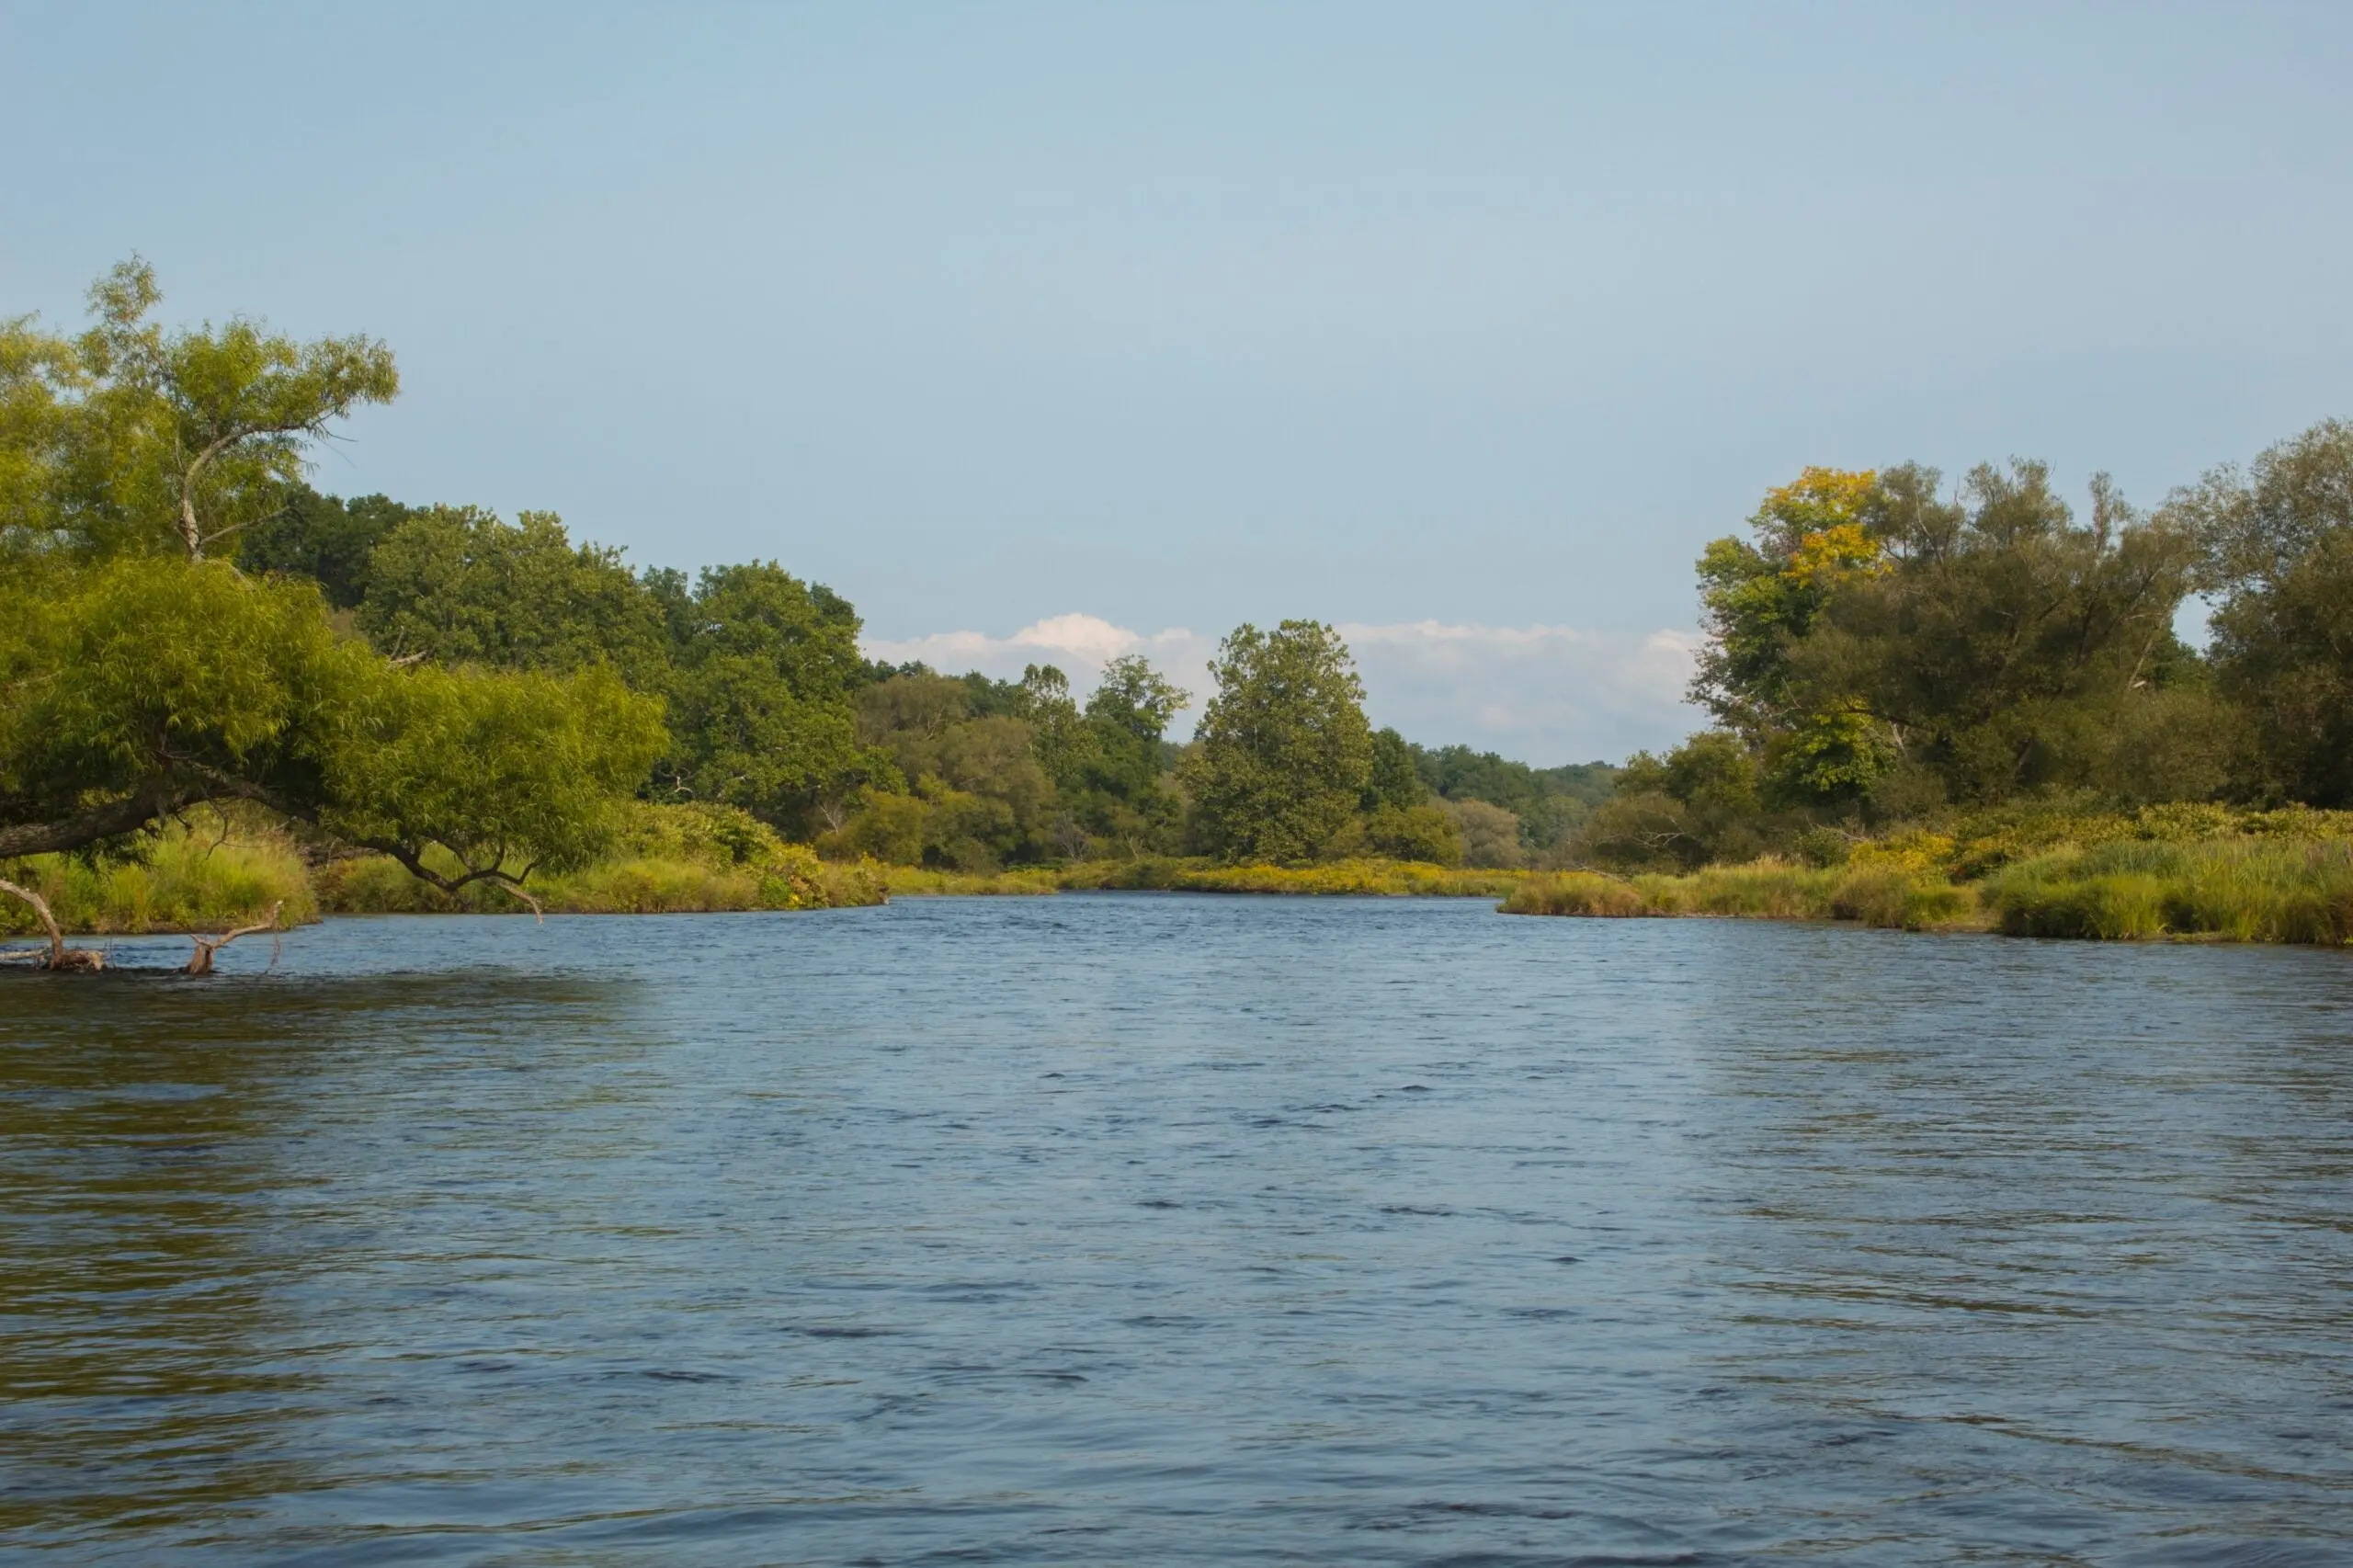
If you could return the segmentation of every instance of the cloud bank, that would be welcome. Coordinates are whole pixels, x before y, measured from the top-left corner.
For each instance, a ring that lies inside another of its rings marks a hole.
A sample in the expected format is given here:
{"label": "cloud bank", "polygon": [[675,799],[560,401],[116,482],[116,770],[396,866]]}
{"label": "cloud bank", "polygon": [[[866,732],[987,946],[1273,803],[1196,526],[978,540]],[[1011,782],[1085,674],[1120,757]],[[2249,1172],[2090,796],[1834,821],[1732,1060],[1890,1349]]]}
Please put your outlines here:
{"label": "cloud bank", "polygon": [[[1597,759],[1618,760],[1634,749],[1669,745],[1703,721],[1683,698],[1699,641],[1696,633],[1674,628],[1631,635],[1552,626],[1491,627],[1425,621],[1390,624],[1342,623],[1337,628],[1356,655],[1371,718],[1428,745],[1461,742],[1544,766]],[[1026,664],[1056,664],[1082,693],[1091,689],[1104,664],[1122,654],[1140,653],[1193,695],[1193,703],[1176,725],[1187,734],[1214,687],[1207,668],[1218,639],[1178,627],[1145,634],[1082,612],[1050,617],[1004,637],[962,630],[904,640],[869,640],[868,656],[895,662],[918,660],[948,674],[977,669],[999,679],[1017,676]]]}

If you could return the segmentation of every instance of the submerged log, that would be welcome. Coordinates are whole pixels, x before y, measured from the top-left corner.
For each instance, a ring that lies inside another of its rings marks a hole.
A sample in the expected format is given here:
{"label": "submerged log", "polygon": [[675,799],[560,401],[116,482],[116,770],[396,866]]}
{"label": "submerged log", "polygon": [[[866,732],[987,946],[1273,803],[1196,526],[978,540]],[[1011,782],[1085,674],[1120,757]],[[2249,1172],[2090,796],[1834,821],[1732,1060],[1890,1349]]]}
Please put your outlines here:
{"label": "submerged log", "polygon": [[196,948],[183,971],[189,975],[209,975],[214,973],[214,954],[244,936],[275,930],[283,906],[282,902],[274,904],[261,922],[236,928],[216,937],[190,935]]}
{"label": "submerged log", "polygon": [[[99,951],[66,948],[58,923],[44,898],[36,892],[0,878],[0,892],[18,898],[31,907],[46,930],[50,945],[45,955],[38,949],[30,949],[33,960],[51,971],[92,972],[104,969],[105,956]],[[25,955],[11,952],[7,957],[16,960]]]}

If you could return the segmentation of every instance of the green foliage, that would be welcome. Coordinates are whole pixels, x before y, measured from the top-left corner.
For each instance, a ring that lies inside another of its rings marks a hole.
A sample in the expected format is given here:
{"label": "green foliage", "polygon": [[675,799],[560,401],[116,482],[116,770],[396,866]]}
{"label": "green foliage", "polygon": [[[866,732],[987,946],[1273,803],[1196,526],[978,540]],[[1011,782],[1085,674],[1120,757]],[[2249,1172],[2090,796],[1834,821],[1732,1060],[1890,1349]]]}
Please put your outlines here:
{"label": "green foliage", "polygon": [[1725,723],[1753,733],[1803,711],[1804,699],[1794,691],[1790,659],[1792,648],[1810,633],[1826,604],[1839,586],[1883,572],[1882,550],[1870,521],[1885,497],[1877,474],[1809,467],[1793,483],[1769,491],[1750,522],[1756,543],[1727,537],[1709,544],[1698,565],[1709,639],[1692,690]]}
{"label": "green foliage", "polygon": [[797,835],[813,830],[823,808],[871,782],[888,787],[900,781],[882,755],[860,744],[852,695],[865,670],[857,644],[859,621],[850,605],[821,585],[808,585],[770,562],[705,570],[692,598],[691,635],[678,647],[672,681],[672,756],[659,772],[694,798],[737,805]]}
{"label": "green foliage", "polygon": [[2190,532],[2170,522],[2141,519],[2099,480],[2089,525],[2075,526],[2039,464],[2018,463],[2006,473],[1984,467],[1972,472],[1956,502],[1936,502],[1932,475],[1907,470],[1877,524],[1893,568],[1841,584],[1818,629],[1791,653],[1792,686],[1813,713],[1845,704],[1890,726],[1895,745],[1933,772],[1954,801],[1995,801],[2034,788],[2103,785],[2104,735],[2186,660],[2171,631],[2174,612],[2190,585],[2199,553]]}
{"label": "green foliage", "polygon": [[337,609],[355,609],[365,600],[371,584],[371,556],[378,544],[414,515],[412,509],[379,494],[344,500],[299,484],[290,488],[278,511],[250,527],[240,536],[236,562],[247,573],[275,573],[307,577],[317,583],[330,604]]}
{"label": "green foliage", "polygon": [[1371,776],[1372,741],[1361,707],[1363,692],[1347,650],[1332,628],[1316,621],[1285,620],[1270,634],[1246,623],[1226,638],[1210,669],[1219,685],[1180,774],[1193,803],[1195,829],[1203,846],[1220,858],[1285,863],[1313,858],[1336,838],[1355,814]]}
{"label": "green foliage", "polygon": [[1065,810],[1089,836],[1089,851],[1108,850],[1131,857],[1172,846],[1178,834],[1179,801],[1164,781],[1164,736],[1168,724],[1188,701],[1188,694],[1164,678],[1142,657],[1129,655],[1108,664],[1086,707],[1082,734],[1068,778],[1058,778]]}
{"label": "green foliage", "polygon": [[665,740],[655,704],[629,691],[608,670],[592,669],[563,676],[423,666],[383,672],[336,713],[337,736],[325,772],[320,825],[349,842],[381,848],[418,872],[429,848],[438,848],[464,869],[465,879],[523,882],[535,869],[559,872],[586,864],[609,846],[620,804],[643,777]]}
{"label": "green foliage", "polygon": [[1109,854],[1134,855],[1168,847],[1176,833],[1176,801],[1160,780],[1161,732],[1185,698],[1140,658],[1114,660],[1083,711],[1070,697],[1066,678],[1051,666],[1030,666],[1020,684],[941,676],[919,666],[889,672],[856,694],[858,733],[912,789],[872,788],[817,843],[828,857],[870,854],[887,862],[988,874],[1000,866]]}
{"label": "green foliage", "polygon": [[373,548],[357,624],[377,648],[392,656],[424,658],[447,665],[473,664],[506,669],[570,671],[598,665],[615,667],[639,690],[660,690],[669,656],[668,630],[659,608],[613,550],[572,543],[554,513],[523,511],[513,525],[478,508],[438,506],[413,511]]}
{"label": "green foliage", "polygon": [[162,298],[151,267],[134,256],[91,289],[92,326],[72,340],[47,336],[28,317],[0,326],[0,438],[10,450],[0,467],[0,526],[13,549],[39,541],[88,554],[169,551],[193,560],[276,512],[301,479],[306,452],[334,424],[362,404],[391,401],[399,378],[389,348],[362,335],[299,343],[248,319],[168,332],[148,318]]}
{"label": "green foliage", "polygon": [[1514,812],[1479,799],[1443,801],[1443,808],[1452,821],[1461,842],[1462,863],[1474,867],[1513,868],[1526,865],[1529,856],[1522,841],[1522,820]]}
{"label": "green foliage", "polygon": [[[2038,463],[1975,469],[1950,500],[1940,497],[1937,473],[1910,464],[1879,474],[1809,470],[1796,483],[1770,493],[1752,523],[1756,541],[1716,540],[1699,568],[1710,640],[1693,691],[1758,759],[1757,804],[1765,813],[1877,815],[1926,809],[1943,800],[1988,803],[2041,789],[2093,787],[2126,796],[2151,789],[2211,790],[2221,780],[2214,717],[2197,659],[2172,636],[2172,616],[2194,580],[2200,552],[2193,532],[2169,516],[2145,519],[2123,503],[2103,475],[2094,481],[2090,522],[2078,525]],[[1759,842],[1772,838],[1776,824],[1759,823]]]}
{"label": "green foliage", "polygon": [[1764,851],[1757,759],[1739,735],[1722,730],[1698,733],[1662,759],[1639,752],[1620,770],[1612,797],[1592,813],[1565,848],[1574,859],[1626,870],[1690,869],[1716,859],[1747,859]]}
{"label": "green foliage", "polygon": [[2248,722],[2234,771],[2241,791],[2256,799],[2301,801],[2322,806],[2353,806],[2353,424],[2330,420],[2261,454],[2248,477],[2222,468],[2167,507],[2205,546],[2209,582],[2222,596],[2211,622],[2221,687]]}
{"label": "green foliage", "polygon": [[1385,808],[1402,812],[1422,805],[1433,793],[1418,771],[1413,748],[1393,727],[1373,732],[1370,737],[1370,763],[1368,779],[1359,801],[1360,809],[1369,812]]}
{"label": "green foliage", "polygon": [[59,561],[0,585],[0,844],[7,843],[6,826],[70,819],[103,801],[162,804],[123,824],[124,832],[180,803],[263,790],[313,794],[337,741],[332,717],[364,690],[373,673],[366,651],[333,637],[317,590],[306,583],[256,582],[225,564],[131,555],[81,570]]}
{"label": "green foliage", "polygon": [[1407,808],[1383,803],[1363,815],[1358,830],[1363,846],[1380,858],[1451,867],[1464,862],[1464,846],[1454,819],[1441,804],[1427,803]]}
{"label": "green foliage", "polygon": [[610,802],[632,790],[662,741],[657,708],[601,671],[566,676],[393,667],[330,628],[319,590],[305,581],[246,578],[225,563],[132,555],[80,569],[62,561],[15,574],[0,596],[0,624],[10,629],[0,660],[0,849],[70,848],[114,838],[198,801],[247,800],[395,856],[418,871],[428,850],[446,851],[474,881],[519,881],[533,865],[574,864],[597,849]]}
{"label": "green foliage", "polygon": [[1461,744],[1439,748],[1412,747],[1416,770],[1427,786],[1444,801],[1456,803],[1481,802],[1514,815],[1522,858],[1531,859],[1561,845],[1612,791],[1619,769],[1600,761],[1541,769]]}
{"label": "green foliage", "polygon": [[447,664],[564,672],[610,666],[636,690],[667,699],[670,733],[657,777],[672,797],[738,806],[789,832],[809,833],[824,809],[870,783],[898,784],[882,757],[860,746],[850,697],[867,675],[857,643],[860,621],[847,601],[767,562],[708,569],[691,585],[680,572],[630,573],[617,551],[572,541],[553,514],[523,512],[514,525],[472,508],[432,507],[414,513],[375,547],[358,624],[386,652]]}

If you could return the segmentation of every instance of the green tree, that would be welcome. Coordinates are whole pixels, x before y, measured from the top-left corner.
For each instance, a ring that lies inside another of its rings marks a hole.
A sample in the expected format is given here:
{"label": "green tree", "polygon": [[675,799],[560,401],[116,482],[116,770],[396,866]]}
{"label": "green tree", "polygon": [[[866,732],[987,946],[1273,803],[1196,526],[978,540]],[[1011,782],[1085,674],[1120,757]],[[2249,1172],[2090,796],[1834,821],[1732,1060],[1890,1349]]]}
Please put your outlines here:
{"label": "green tree", "polygon": [[1363,691],[1346,644],[1328,625],[1310,620],[1285,620],[1271,634],[1246,623],[1226,638],[1210,669],[1219,684],[1182,770],[1200,841],[1210,852],[1231,860],[1300,861],[1320,854],[1354,818],[1371,775],[1372,742],[1361,705]]}
{"label": "green tree", "polygon": [[1027,665],[1019,685],[1021,696],[1016,715],[1030,726],[1032,752],[1047,777],[1062,789],[1076,786],[1088,759],[1090,735],[1084,730],[1079,708],[1070,693],[1067,676],[1055,665]]}
{"label": "green tree", "polygon": [[[1446,801],[1460,804],[1478,802],[1505,811],[1516,817],[1522,852],[1530,858],[1559,846],[1601,802],[1610,798],[1618,770],[1608,763],[1596,762],[1542,769],[1460,744],[1438,748],[1413,747],[1415,767],[1429,789]],[[1495,853],[1472,847],[1492,826],[1492,819],[1483,819],[1476,833],[1457,816],[1466,836],[1466,855]],[[1490,858],[1471,863],[1501,865],[1518,862]]]}
{"label": "green tree", "polygon": [[2225,466],[2169,500],[2164,513],[2194,533],[2205,553],[2205,582],[2220,597],[2210,622],[2221,689],[2247,721],[2246,742],[2235,767],[2240,790],[2259,799],[2290,800],[2335,808],[2353,806],[2353,424],[2331,419],[2263,452],[2246,475]]}
{"label": "green tree", "polygon": [[362,698],[340,713],[317,797],[270,797],[281,809],[312,821],[340,839],[390,854],[415,875],[450,893],[475,881],[495,882],[529,900],[527,880],[536,870],[559,871],[585,865],[612,842],[620,804],[631,795],[666,741],[658,706],[601,667],[563,674],[424,667],[374,673]]}
{"label": "green tree", "polygon": [[1462,846],[1463,863],[1482,868],[1517,868],[1528,864],[1528,856],[1521,838],[1521,818],[1510,811],[1476,798],[1446,802],[1445,808],[1453,821]]}
{"label": "green tree", "polygon": [[438,506],[414,511],[375,546],[369,560],[366,597],[358,610],[358,624],[378,648],[394,657],[426,659],[446,665],[475,664],[499,668],[563,671],[603,665],[614,668],[640,690],[660,691],[671,663],[669,627],[662,606],[625,565],[619,550],[573,542],[556,514],[525,510],[512,524],[476,507]]}
{"label": "green tree", "polygon": [[1810,467],[1790,484],[1770,490],[1749,523],[1754,541],[1729,537],[1710,543],[1698,563],[1707,637],[1691,694],[1726,723],[1755,733],[1788,721],[1793,699],[1788,659],[1837,587],[1854,576],[1884,570],[1881,547],[1870,523],[1885,494],[1877,474]]}
{"label": "green tree", "polygon": [[821,585],[807,585],[771,562],[705,570],[693,595],[688,636],[676,651],[676,673],[670,682],[674,752],[661,773],[697,798],[742,807],[790,834],[809,834],[821,825],[824,808],[872,782],[896,783],[885,757],[859,743],[854,698],[867,672],[857,644],[860,622],[850,604]]}
{"label": "green tree", "polygon": [[398,388],[390,351],[365,337],[295,343],[241,317],[222,329],[168,332],[148,319],[159,298],[151,271],[134,260],[92,290],[97,324],[72,341],[43,335],[28,318],[0,324],[0,858],[101,848],[200,801],[251,801],[349,844],[386,851],[445,888],[483,881],[519,891],[534,866],[563,864],[591,851],[660,743],[659,707],[598,675],[535,677],[397,667],[333,625],[318,582],[332,551],[272,563],[270,575],[248,576],[213,556],[214,546],[308,503],[301,480],[304,453],[356,405],[389,399]]}
{"label": "green tree", "polygon": [[1369,774],[1360,801],[1360,808],[1370,812],[1384,808],[1406,812],[1426,802],[1432,792],[1416,767],[1415,748],[1392,726],[1371,733]]}
{"label": "green tree", "polygon": [[1072,754],[1074,762],[1061,789],[1063,851],[1067,854],[1108,853],[1130,856],[1177,847],[1180,801],[1163,780],[1168,767],[1165,728],[1188,698],[1139,656],[1129,655],[1109,662],[1087,701]]}
{"label": "green tree", "polygon": [[1927,773],[1951,800],[1985,801],[2047,786],[2102,788],[2110,738],[2171,687],[2196,677],[2197,662],[2172,634],[2173,615],[2192,583],[2199,552],[2189,531],[2167,520],[2142,518],[2098,476],[2089,522],[2078,525],[2038,462],[1973,470],[1953,501],[1938,501],[1933,472],[1908,468],[1890,473],[1874,527],[1885,564],[1845,574],[1786,659],[1787,708],[1798,744],[1767,752],[1785,793],[1832,799],[1862,789],[1884,767],[1874,747]]}
{"label": "green tree", "polygon": [[[19,448],[11,520],[90,551],[176,549],[193,560],[276,512],[302,475],[307,452],[358,406],[391,401],[399,388],[392,354],[382,343],[359,335],[299,342],[240,316],[221,326],[167,331],[150,318],[162,298],[151,267],[133,256],[90,290],[93,325],[70,343],[40,340],[28,320],[10,324],[11,347],[0,356],[17,415]],[[27,466],[38,475],[37,495],[24,490]]]}
{"label": "green tree", "polygon": [[307,576],[318,584],[333,608],[354,610],[365,600],[370,585],[370,558],[377,545],[415,514],[412,509],[379,494],[346,500],[316,492],[305,483],[291,486],[278,512],[251,526],[240,538],[235,559],[241,569],[253,573],[279,573]]}
{"label": "green tree", "polygon": [[397,668],[331,627],[323,597],[310,582],[246,578],[223,562],[125,556],[87,567],[62,560],[17,563],[0,585],[0,858],[81,849],[141,830],[198,801],[249,800],[355,846],[385,851],[446,891],[481,881],[520,891],[533,869],[573,863],[603,842],[612,807],[634,788],[662,740],[658,708],[603,674],[551,676]]}

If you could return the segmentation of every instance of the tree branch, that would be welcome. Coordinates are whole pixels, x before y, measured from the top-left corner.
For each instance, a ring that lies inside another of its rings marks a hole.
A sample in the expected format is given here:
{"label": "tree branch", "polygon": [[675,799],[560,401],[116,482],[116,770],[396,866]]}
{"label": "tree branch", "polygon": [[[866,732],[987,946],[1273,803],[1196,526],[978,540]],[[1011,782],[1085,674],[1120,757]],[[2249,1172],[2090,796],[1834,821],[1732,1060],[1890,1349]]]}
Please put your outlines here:
{"label": "tree branch", "polygon": [[209,975],[214,972],[214,954],[244,936],[276,929],[283,904],[281,901],[273,904],[265,919],[260,922],[233,929],[216,938],[190,934],[196,948],[183,972],[191,975]]}
{"label": "tree branch", "polygon": [[94,842],[136,831],[187,805],[210,797],[210,791],[191,790],[159,777],[143,780],[126,796],[64,818],[0,827],[0,860],[77,849]]}
{"label": "tree branch", "polygon": [[453,898],[465,887],[479,882],[505,891],[530,908],[538,920],[543,923],[544,912],[540,902],[522,887],[523,878],[529,876],[529,867],[519,876],[494,866],[487,869],[469,866],[463,875],[447,878],[425,866],[420,849],[392,842],[360,839],[353,842],[390,856],[415,877]]}

